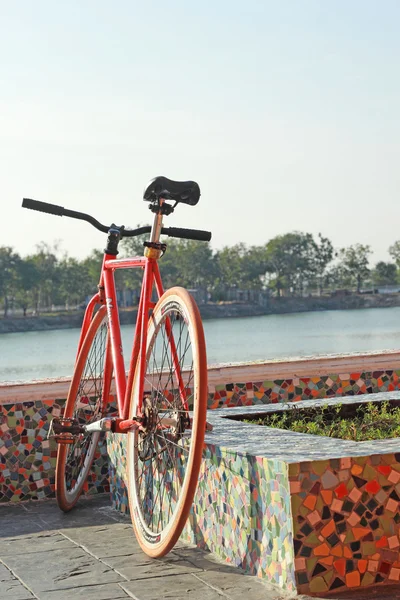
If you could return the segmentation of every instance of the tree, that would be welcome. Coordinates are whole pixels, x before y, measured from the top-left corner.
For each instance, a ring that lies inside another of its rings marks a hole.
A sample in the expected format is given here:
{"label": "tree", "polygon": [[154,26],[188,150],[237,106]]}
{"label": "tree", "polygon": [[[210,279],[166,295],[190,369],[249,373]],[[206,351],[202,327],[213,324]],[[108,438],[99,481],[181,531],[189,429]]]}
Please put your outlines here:
{"label": "tree", "polygon": [[221,284],[229,288],[236,286],[240,287],[242,282],[244,259],[247,250],[245,244],[240,243],[230,247],[226,246],[216,252],[215,259],[216,264],[217,284]]}
{"label": "tree", "polygon": [[276,289],[278,296],[280,296],[282,291],[288,290],[293,296],[298,292],[302,293],[305,282],[311,279],[315,274],[315,266],[316,246],[311,233],[293,232],[286,234],[277,236],[268,242],[266,246],[266,269],[272,276],[270,286]]}
{"label": "tree", "polygon": [[96,292],[99,281],[100,273],[104,254],[105,253],[99,250],[92,250],[92,253],[86,258],[82,262],[82,267],[84,268],[87,279],[87,286],[88,292],[86,293],[92,294]]}
{"label": "tree", "polygon": [[369,256],[371,253],[371,249],[369,245],[356,244],[347,248],[342,248],[339,254],[340,260],[340,264],[343,269],[345,275],[348,275],[353,284],[355,284],[357,288],[357,293],[360,293],[362,283],[368,276],[370,272],[369,266]]}
{"label": "tree", "polygon": [[33,306],[34,302],[34,290],[38,280],[38,274],[37,269],[33,260],[29,258],[19,260],[17,271],[18,280],[17,281],[17,288],[15,294],[15,298],[18,305],[22,308],[25,317],[29,306]]}
{"label": "tree", "polygon": [[207,288],[214,284],[215,274],[215,268],[212,250],[209,243],[191,240],[178,239],[180,240],[169,240],[165,254],[160,260],[159,264],[165,287],[169,287],[175,285],[180,285],[189,288]]}
{"label": "tree", "polygon": [[4,317],[6,317],[9,309],[10,298],[15,294],[17,288],[18,274],[18,266],[21,260],[20,256],[14,252],[13,248],[4,246],[0,248],[0,295],[3,299],[3,303]]}
{"label": "tree", "polygon": [[48,244],[43,242],[38,245],[36,254],[32,255],[28,257],[35,265],[37,273],[37,281],[32,291],[34,298],[34,304],[35,312],[38,312],[40,307],[49,307],[56,301],[55,296],[58,292],[59,277],[58,262],[56,254],[58,247],[51,248]]}
{"label": "tree", "polygon": [[393,243],[389,248],[389,253],[395,262],[398,268],[400,268],[400,240]]}
{"label": "tree", "polygon": [[212,262],[214,266],[212,271],[213,279],[212,287],[213,295],[216,299],[224,299],[226,289],[236,287],[242,289],[262,289],[265,283],[266,263],[266,254],[265,247],[253,246],[249,248],[244,243],[239,243],[231,247],[226,246],[217,252],[214,256]]}
{"label": "tree", "polygon": [[265,286],[267,266],[266,250],[265,246],[251,246],[246,252],[244,257],[243,272],[243,284],[246,289],[261,289]]}
{"label": "tree", "polygon": [[79,262],[76,258],[66,256],[58,263],[59,275],[59,286],[58,295],[67,308],[70,305],[80,305],[87,295],[94,291],[92,283],[88,275],[88,264],[84,261]]}
{"label": "tree", "polygon": [[396,284],[397,280],[397,269],[396,264],[382,261],[379,261],[372,272],[372,280],[374,284],[378,286],[383,285],[392,285]]}
{"label": "tree", "polygon": [[314,253],[313,260],[319,295],[322,295],[323,288],[328,266],[334,257],[334,249],[330,240],[319,233],[318,236],[319,242],[314,242]]}
{"label": "tree", "polygon": [[324,281],[324,285],[334,289],[340,289],[347,288],[351,287],[353,283],[351,277],[347,271],[342,264],[335,264],[328,269],[325,274]]}

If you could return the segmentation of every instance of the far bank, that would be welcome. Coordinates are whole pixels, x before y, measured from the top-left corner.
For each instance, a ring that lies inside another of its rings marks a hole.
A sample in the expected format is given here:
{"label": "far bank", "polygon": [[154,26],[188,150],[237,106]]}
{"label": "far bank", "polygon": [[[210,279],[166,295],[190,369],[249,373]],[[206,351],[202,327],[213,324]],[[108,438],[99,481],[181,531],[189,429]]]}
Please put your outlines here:
{"label": "far bank", "polygon": [[[270,298],[266,307],[253,303],[238,302],[224,303],[213,303],[201,304],[199,308],[203,319],[214,319],[258,316],[272,314],[278,314],[334,310],[349,310],[392,307],[400,306],[400,294],[352,294],[347,296],[337,297],[296,297]],[[83,311],[53,315],[51,314],[13,318],[9,317],[0,319],[0,333],[6,333],[76,328],[81,326]],[[120,314],[121,324],[128,324],[136,322],[137,309],[121,309]]]}

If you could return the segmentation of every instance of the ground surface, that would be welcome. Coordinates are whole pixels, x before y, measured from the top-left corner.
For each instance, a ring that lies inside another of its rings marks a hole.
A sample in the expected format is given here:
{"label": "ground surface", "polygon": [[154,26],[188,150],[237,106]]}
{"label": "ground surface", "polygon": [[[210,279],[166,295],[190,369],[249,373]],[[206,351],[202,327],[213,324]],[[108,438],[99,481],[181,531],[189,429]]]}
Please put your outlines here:
{"label": "ground surface", "polygon": [[[67,515],[61,513],[53,501],[0,505],[0,600],[118,600],[132,598],[138,600],[160,600],[165,599],[182,600],[287,600],[294,595],[286,595],[280,590],[219,562],[207,553],[180,543],[167,557],[159,560],[149,559],[138,547],[128,518],[121,516],[110,508],[108,496],[81,501],[77,509]],[[330,596],[331,600],[374,600],[400,600],[400,587],[387,587],[378,589]],[[297,596],[299,600],[307,600],[307,596]]]}

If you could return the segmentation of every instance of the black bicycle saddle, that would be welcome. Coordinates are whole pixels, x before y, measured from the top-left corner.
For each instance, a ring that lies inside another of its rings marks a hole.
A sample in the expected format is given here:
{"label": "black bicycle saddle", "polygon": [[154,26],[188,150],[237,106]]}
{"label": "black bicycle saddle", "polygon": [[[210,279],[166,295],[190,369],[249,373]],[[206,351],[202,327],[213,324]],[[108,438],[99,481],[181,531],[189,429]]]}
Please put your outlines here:
{"label": "black bicycle saddle", "polygon": [[157,201],[161,198],[168,200],[172,200],[193,206],[198,203],[200,196],[200,189],[198,184],[193,181],[180,182],[171,180],[163,176],[158,176],[150,181],[144,192],[143,199],[146,201]]}

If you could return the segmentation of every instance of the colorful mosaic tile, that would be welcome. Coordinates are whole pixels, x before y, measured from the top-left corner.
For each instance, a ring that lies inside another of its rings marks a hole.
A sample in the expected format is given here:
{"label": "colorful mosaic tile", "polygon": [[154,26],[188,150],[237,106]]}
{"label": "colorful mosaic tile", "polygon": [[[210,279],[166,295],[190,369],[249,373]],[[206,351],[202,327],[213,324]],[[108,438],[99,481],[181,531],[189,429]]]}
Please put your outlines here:
{"label": "colorful mosaic tile", "polygon": [[295,589],[292,523],[290,515],[290,496],[287,473],[287,465],[282,461],[247,455],[222,449],[217,446],[208,445],[206,449],[194,505],[188,522],[182,535],[182,539],[208,549],[227,562],[259,577],[263,577],[283,588],[291,591]]}
{"label": "colorful mosaic tile", "polygon": [[[13,502],[31,499],[41,499],[54,496],[55,482],[55,470],[57,447],[54,441],[46,439],[50,421],[53,416],[59,416],[63,411],[65,400],[56,399],[12,404],[0,404],[0,502]],[[99,445],[94,462],[94,467],[87,483],[86,493],[101,493],[109,490],[108,477],[108,462],[106,446],[103,440]]]}
{"label": "colorful mosaic tile", "polygon": [[122,434],[116,434],[108,433],[106,442],[109,460],[109,478],[112,504],[115,509],[125,514],[129,514],[128,491],[125,483],[126,479],[126,435]]}
{"label": "colorful mosaic tile", "polygon": [[[218,446],[207,444],[204,452],[198,487],[193,507],[181,539],[210,550],[227,562],[255,575],[266,578],[284,589],[295,590],[292,521],[290,515],[290,497],[287,466],[283,461],[267,459],[223,450]],[[126,435],[108,434],[107,439],[110,462],[110,483],[113,505],[120,512],[129,513],[126,484],[126,463],[125,459]]]}
{"label": "colorful mosaic tile", "polygon": [[227,383],[223,385],[216,385],[214,390],[210,390],[208,401],[208,409],[238,406],[248,406],[256,404],[265,404],[327,398],[342,396],[357,395],[400,390],[400,370],[386,370],[382,371],[361,372],[334,374],[323,376],[293,378],[241,383]]}
{"label": "colorful mosaic tile", "polygon": [[[210,440],[214,434],[215,444],[207,443],[194,505],[181,539],[209,549],[224,560],[288,589],[304,593],[322,594],[354,588],[400,581],[400,440],[359,443],[274,430],[227,419],[227,410],[211,412],[209,418],[214,425],[214,431],[206,437]],[[109,454],[114,468],[111,487],[115,507],[124,512],[129,511],[125,485],[124,437],[110,435],[108,441]],[[255,406],[250,409],[233,408],[228,414],[237,415],[260,411]],[[384,401],[388,395],[379,394],[374,396],[365,396],[358,401]],[[295,459],[308,454],[316,459]],[[399,391],[389,396],[399,401]],[[388,454],[387,447],[396,448],[394,452]],[[349,396],[340,402],[352,402]],[[330,458],[336,451],[338,458]]]}
{"label": "colorful mosaic tile", "polygon": [[[41,400],[19,404],[0,404],[0,431],[2,435],[0,442],[0,501],[14,501],[32,498],[42,498],[54,494],[54,472],[56,449],[52,442],[45,441],[49,420],[52,415],[60,416],[65,400]],[[241,382],[218,385],[209,393],[209,408],[256,405],[367,393],[400,389],[399,379],[400,371],[387,370],[380,371],[334,374],[326,376],[255,382]],[[100,480],[99,489],[107,489],[104,450],[100,447],[99,454],[96,458],[94,472],[91,476],[90,488],[98,476]],[[44,474],[40,478],[38,472]]]}
{"label": "colorful mosaic tile", "polygon": [[319,593],[336,591],[375,584],[400,581],[400,453],[369,456],[344,458],[293,464],[289,465],[293,522],[297,590],[302,593]]}

